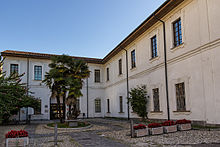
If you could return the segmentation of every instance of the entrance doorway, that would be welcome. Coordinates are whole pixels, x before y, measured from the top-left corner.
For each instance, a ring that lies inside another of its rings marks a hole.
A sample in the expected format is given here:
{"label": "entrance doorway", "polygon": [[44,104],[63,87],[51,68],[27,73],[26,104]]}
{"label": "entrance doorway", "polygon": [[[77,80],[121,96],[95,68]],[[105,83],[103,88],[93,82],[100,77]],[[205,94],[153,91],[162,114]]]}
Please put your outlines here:
{"label": "entrance doorway", "polygon": [[59,109],[58,104],[54,103],[51,103],[50,106],[50,118],[51,120],[55,119],[59,119],[60,117],[60,115],[61,115],[62,118],[63,116],[63,104],[60,104],[61,108],[61,114],[59,112]]}

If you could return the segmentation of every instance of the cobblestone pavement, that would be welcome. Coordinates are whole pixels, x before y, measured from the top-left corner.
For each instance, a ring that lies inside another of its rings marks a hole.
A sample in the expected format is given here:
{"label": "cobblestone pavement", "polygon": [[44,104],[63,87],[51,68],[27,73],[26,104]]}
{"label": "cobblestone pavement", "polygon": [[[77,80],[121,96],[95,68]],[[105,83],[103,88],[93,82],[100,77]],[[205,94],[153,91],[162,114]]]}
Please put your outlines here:
{"label": "cobblestone pavement", "polygon": [[[93,126],[90,128],[83,130],[58,130],[58,146],[63,147],[103,147],[124,147],[128,146],[135,147],[171,147],[220,147],[220,131],[218,130],[209,131],[205,130],[195,130],[179,132],[161,135],[154,136],[150,136],[139,138],[130,138],[129,134],[129,130],[130,125],[128,121],[124,120],[104,119],[87,119]],[[4,134],[13,129],[16,130],[24,129],[29,132],[30,142],[30,147],[49,147],[54,146],[54,130],[45,128],[46,121],[44,124],[40,123],[33,123],[30,125],[20,125],[4,126],[0,126],[0,146],[5,146]]]}

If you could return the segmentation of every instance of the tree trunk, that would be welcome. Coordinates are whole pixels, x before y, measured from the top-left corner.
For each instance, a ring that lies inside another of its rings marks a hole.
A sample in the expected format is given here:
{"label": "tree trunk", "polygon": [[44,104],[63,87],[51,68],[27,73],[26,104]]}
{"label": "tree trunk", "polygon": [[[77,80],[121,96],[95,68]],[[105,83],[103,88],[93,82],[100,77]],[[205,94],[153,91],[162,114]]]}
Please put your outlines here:
{"label": "tree trunk", "polygon": [[61,115],[62,113],[61,112],[60,99],[59,95],[56,96],[58,108],[59,113],[60,123],[64,122],[63,121]]}

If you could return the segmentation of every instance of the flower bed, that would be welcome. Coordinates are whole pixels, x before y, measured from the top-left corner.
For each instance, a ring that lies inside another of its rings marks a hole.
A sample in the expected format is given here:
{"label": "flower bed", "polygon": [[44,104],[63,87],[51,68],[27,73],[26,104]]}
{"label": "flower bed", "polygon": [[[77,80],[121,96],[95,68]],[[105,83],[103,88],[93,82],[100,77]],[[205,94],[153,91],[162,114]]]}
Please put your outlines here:
{"label": "flower bed", "polygon": [[133,127],[134,129],[134,136],[137,137],[141,137],[149,135],[149,131],[147,127],[145,126],[147,125],[140,124],[138,125]]}
{"label": "flower bed", "polygon": [[28,132],[24,130],[16,131],[17,130],[13,130],[9,131],[6,135],[5,133],[6,143],[6,147],[15,146],[27,146],[29,143]]}
{"label": "flower bed", "polygon": [[162,123],[163,129],[164,129],[164,133],[168,133],[177,132],[177,126],[174,121],[168,120],[170,121],[166,121]]}
{"label": "flower bed", "polygon": [[191,128],[191,121],[189,120],[183,119],[181,120],[177,120],[176,122],[178,130],[183,131],[187,130],[191,130],[192,126]]}
{"label": "flower bed", "polygon": [[163,128],[161,124],[159,123],[152,123],[148,125],[149,130],[151,135],[156,135],[163,134]]}

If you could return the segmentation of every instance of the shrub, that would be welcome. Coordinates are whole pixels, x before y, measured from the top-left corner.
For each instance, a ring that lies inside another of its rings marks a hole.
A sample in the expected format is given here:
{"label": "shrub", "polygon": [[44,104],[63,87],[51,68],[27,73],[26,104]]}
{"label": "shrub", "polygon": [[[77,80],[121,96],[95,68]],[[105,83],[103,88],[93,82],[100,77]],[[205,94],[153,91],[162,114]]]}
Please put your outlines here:
{"label": "shrub", "polygon": [[159,123],[151,123],[147,126],[150,128],[155,128],[163,126]]}
{"label": "shrub", "polygon": [[6,134],[5,135],[6,138],[15,138],[24,137],[28,137],[28,132],[24,130],[16,131],[17,130],[12,130],[10,131]]}
{"label": "shrub", "polygon": [[139,125],[132,127],[136,130],[141,129],[145,129],[146,127],[147,126],[143,124],[139,124]]}
{"label": "shrub", "polygon": [[162,123],[162,126],[170,126],[175,125],[175,122],[170,120],[168,121],[166,121]]}
{"label": "shrub", "polygon": [[184,124],[191,123],[191,121],[189,120],[184,119],[180,120],[178,120],[177,119],[176,124]]}
{"label": "shrub", "polygon": [[138,116],[142,117],[143,121],[146,118],[148,118],[147,106],[149,101],[148,99],[149,99],[147,95],[146,85],[141,85],[143,86],[139,86],[136,88],[131,89],[130,93],[129,91],[130,96],[129,99],[128,99],[131,104],[132,110],[136,113],[137,113]]}

